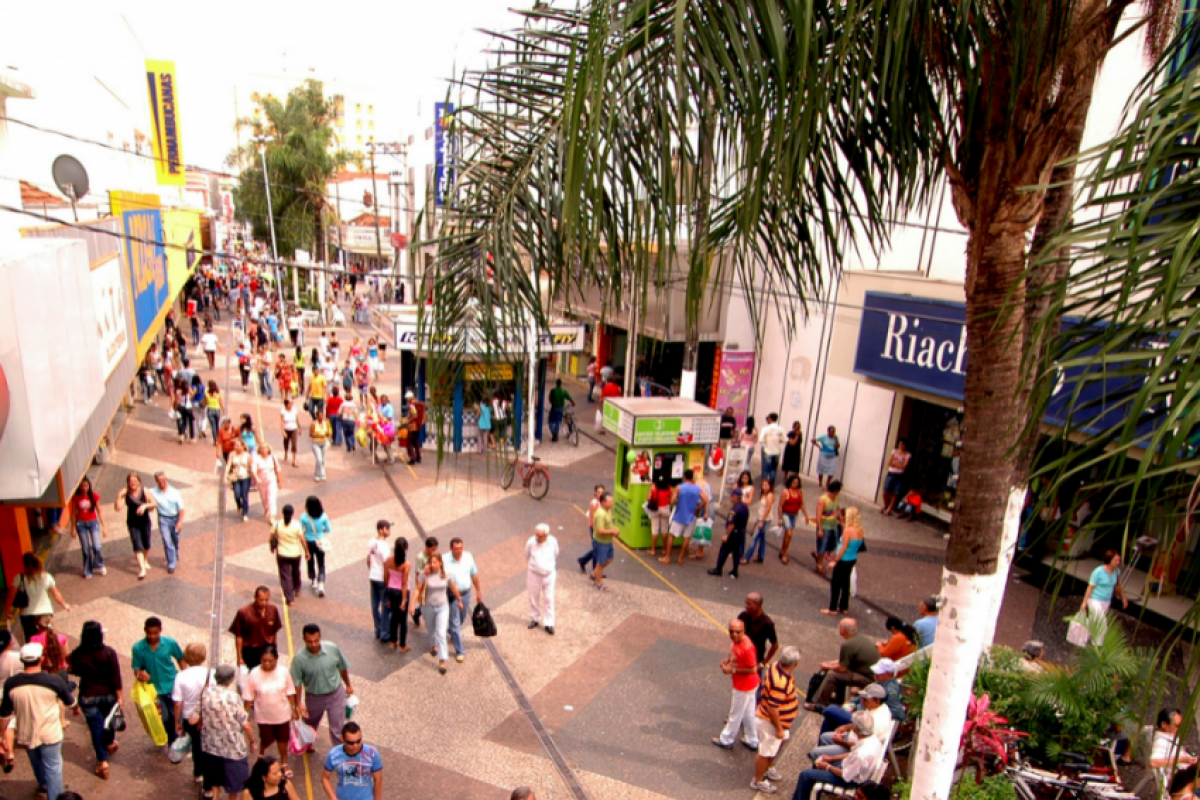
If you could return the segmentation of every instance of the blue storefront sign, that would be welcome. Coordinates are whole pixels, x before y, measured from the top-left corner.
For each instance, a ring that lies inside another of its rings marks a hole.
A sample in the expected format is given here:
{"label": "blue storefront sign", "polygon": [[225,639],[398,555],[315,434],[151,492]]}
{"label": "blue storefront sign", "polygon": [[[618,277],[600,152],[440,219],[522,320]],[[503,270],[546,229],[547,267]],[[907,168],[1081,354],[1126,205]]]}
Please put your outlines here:
{"label": "blue storefront sign", "polygon": [[[964,303],[868,292],[864,300],[854,371],[872,378],[959,401],[963,400],[968,348]],[[1089,371],[1080,366],[1059,370],[1045,417],[1046,422],[1061,426],[1070,419],[1073,427],[1091,433],[1103,431],[1123,421],[1127,413],[1129,396],[1139,388],[1141,382],[1126,369],[1124,374],[1106,373],[1094,367]],[[1074,318],[1063,321],[1063,329],[1068,330],[1078,323]]]}
{"label": "blue storefront sign", "polygon": [[435,202],[438,207],[446,206],[454,179],[452,138],[449,133],[448,126],[454,113],[454,104],[446,102],[435,103],[434,141],[435,145]]}
{"label": "blue storefront sign", "polygon": [[127,256],[135,324],[140,359],[149,345],[149,338],[167,302],[169,290],[161,213],[159,209],[123,211],[122,215],[127,239]]}

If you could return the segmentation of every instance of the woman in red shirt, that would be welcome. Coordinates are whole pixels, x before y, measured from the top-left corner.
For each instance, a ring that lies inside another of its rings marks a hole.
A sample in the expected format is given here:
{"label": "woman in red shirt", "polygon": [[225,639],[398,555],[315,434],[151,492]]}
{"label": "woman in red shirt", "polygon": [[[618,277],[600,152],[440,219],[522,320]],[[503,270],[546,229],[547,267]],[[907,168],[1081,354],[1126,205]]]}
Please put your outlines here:
{"label": "woman in red shirt", "polygon": [[80,539],[83,562],[83,574],[85,579],[90,579],[96,571],[102,576],[107,574],[102,551],[102,538],[107,535],[106,525],[103,519],[100,497],[93,489],[90,479],[84,476],[70,501],[71,535]]}

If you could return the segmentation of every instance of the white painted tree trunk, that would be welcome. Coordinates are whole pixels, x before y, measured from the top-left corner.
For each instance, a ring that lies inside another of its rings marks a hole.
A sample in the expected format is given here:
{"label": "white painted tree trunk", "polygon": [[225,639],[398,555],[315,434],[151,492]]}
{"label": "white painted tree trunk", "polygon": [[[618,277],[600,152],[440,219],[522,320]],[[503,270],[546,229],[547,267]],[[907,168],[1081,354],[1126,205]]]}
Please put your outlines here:
{"label": "white painted tree trunk", "polygon": [[1019,529],[1020,512],[1024,497],[1024,486],[1010,490],[1001,536],[1000,557],[996,574],[972,575],[944,569],[941,607],[917,749],[912,791],[912,800],[948,800],[957,766],[961,736],[979,659],[985,645],[994,637],[996,622]]}

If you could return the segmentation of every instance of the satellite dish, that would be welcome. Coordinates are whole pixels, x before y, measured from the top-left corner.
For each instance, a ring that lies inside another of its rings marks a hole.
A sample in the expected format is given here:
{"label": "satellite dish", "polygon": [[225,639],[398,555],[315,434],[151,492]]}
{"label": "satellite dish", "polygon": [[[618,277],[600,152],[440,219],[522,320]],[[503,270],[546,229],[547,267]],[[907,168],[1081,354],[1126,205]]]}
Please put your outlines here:
{"label": "satellite dish", "polygon": [[60,191],[71,201],[73,213],[77,222],[78,218],[75,210],[75,203],[87,195],[90,187],[86,170],[77,159],[69,155],[60,155],[54,161],[52,167],[52,174],[55,182]]}

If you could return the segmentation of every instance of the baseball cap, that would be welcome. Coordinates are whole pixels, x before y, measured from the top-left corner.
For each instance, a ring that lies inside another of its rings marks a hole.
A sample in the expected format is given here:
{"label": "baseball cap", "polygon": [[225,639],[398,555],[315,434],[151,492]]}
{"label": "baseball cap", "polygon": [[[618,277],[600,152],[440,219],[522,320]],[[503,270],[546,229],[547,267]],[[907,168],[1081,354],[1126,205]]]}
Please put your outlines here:
{"label": "baseball cap", "polygon": [[741,489],[735,487],[731,492],[731,497],[736,496],[741,497],[743,493]]}
{"label": "baseball cap", "polygon": [[405,399],[414,399],[414,394],[411,390],[407,390],[404,395]]}
{"label": "baseball cap", "polygon": [[20,659],[22,663],[30,664],[39,662],[43,656],[44,650],[43,645],[36,643],[27,643],[20,650]]}
{"label": "baseball cap", "polygon": [[873,683],[863,689],[863,696],[873,699],[880,700],[886,700],[887,696],[887,691],[881,684]]}
{"label": "baseball cap", "polygon": [[924,603],[929,610],[933,611],[938,609],[938,598],[936,595],[932,595],[924,599]]}
{"label": "baseball cap", "polygon": [[392,525],[392,521],[381,519],[377,521],[377,530],[386,527],[390,528]]}
{"label": "baseball cap", "polygon": [[899,666],[892,659],[884,658],[880,658],[871,668],[872,672],[877,675],[890,673],[893,674],[897,672]]}

